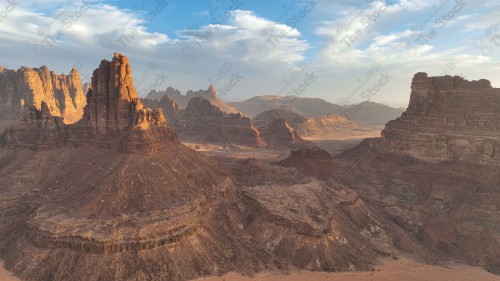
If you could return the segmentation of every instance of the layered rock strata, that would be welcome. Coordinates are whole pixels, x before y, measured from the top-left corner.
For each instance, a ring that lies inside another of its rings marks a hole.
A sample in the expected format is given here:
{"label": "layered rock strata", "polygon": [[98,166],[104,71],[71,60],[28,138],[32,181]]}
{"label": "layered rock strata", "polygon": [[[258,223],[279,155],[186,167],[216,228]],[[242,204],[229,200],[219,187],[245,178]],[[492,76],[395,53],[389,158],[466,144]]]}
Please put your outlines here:
{"label": "layered rock strata", "polygon": [[409,106],[402,117],[388,123],[379,138],[367,139],[353,149],[344,152],[335,160],[336,168],[331,170],[336,180],[358,191],[361,197],[383,207],[387,217],[415,236],[424,245],[431,248],[448,260],[483,267],[492,272],[500,275],[500,237],[498,208],[500,201],[499,145],[500,89],[493,88],[488,80],[471,81],[455,76],[430,77],[425,73],[416,73],[413,79]]}
{"label": "layered rock strata", "polygon": [[[103,60],[98,68],[94,71],[92,79],[92,87],[87,94],[87,103],[85,107],[83,116],[78,122],[68,125],[64,125],[51,120],[59,120],[52,115],[49,106],[43,102],[42,113],[38,113],[32,109],[24,119],[16,124],[14,128],[4,134],[4,143],[9,146],[40,148],[54,147],[62,145],[79,146],[89,143],[105,147],[120,147],[125,151],[130,152],[136,150],[152,150],[163,141],[178,141],[176,133],[167,126],[166,119],[161,109],[152,110],[144,107],[138,98],[133,82],[131,68],[126,57],[116,53],[111,61]],[[41,121],[49,125],[44,125],[48,130],[38,131]],[[36,131],[40,134],[32,137],[28,135]],[[37,142],[38,138],[45,141],[43,143]],[[37,122],[25,122],[30,120],[37,120]],[[53,128],[57,128],[57,132],[53,133]],[[25,142],[32,142],[31,147]],[[52,137],[55,133],[59,138]],[[42,120],[38,120],[38,115]],[[122,144],[117,146],[116,143]]]}
{"label": "layered rock strata", "polygon": [[254,146],[267,146],[261,138],[259,132],[252,123],[250,118],[244,117],[241,113],[233,114],[226,114],[218,107],[214,105],[207,100],[201,97],[193,97],[185,110],[178,112],[176,123],[176,129],[182,138],[188,140],[209,142],[223,144],[223,145],[240,144]]}
{"label": "layered rock strata", "polygon": [[384,150],[403,153],[423,159],[437,161],[463,161],[475,163],[485,163],[496,164],[500,163],[500,89],[493,88],[488,80],[469,81],[457,76],[428,77],[426,73],[417,73],[413,79],[409,106],[406,112],[399,118],[388,123],[382,133],[382,137],[377,147]]}

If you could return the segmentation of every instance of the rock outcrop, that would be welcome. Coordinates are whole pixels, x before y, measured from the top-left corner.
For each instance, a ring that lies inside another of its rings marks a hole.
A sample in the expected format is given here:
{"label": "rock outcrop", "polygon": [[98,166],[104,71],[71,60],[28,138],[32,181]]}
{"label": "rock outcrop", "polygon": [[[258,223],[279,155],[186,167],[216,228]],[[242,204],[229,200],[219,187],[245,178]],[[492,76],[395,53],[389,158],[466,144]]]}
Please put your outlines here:
{"label": "rock outcrop", "polygon": [[309,176],[322,180],[326,181],[334,179],[334,173],[332,173],[335,167],[333,159],[329,153],[317,147],[313,147],[309,148],[302,148],[291,152],[290,156],[278,162],[277,164],[284,167],[291,167],[295,168],[302,173]]}
{"label": "rock outcrop", "polygon": [[226,113],[206,99],[201,97],[193,97],[190,101],[186,109],[178,113],[178,117],[176,120],[176,129],[183,140],[188,140],[215,143],[225,145],[237,144],[255,146],[266,146],[265,142],[261,139],[259,132],[252,123],[250,118],[244,117],[241,113],[229,114]]}
{"label": "rock outcrop", "polygon": [[[182,96],[181,92],[177,89],[171,88],[173,87],[169,87],[164,91],[159,91],[153,90],[147,95],[146,99],[156,100],[159,101],[165,96],[169,96],[171,99],[176,100],[183,100],[184,96]],[[186,101],[186,105],[187,103],[189,101]]]}
{"label": "rock outcrop", "polygon": [[276,119],[283,118],[287,119],[287,123],[296,130],[305,120],[305,118],[294,112],[282,109],[276,109],[274,110],[270,110],[262,112],[257,115],[253,118],[253,122],[260,127],[265,127]]}
{"label": "rock outcrop", "polygon": [[185,109],[188,105],[191,100],[196,97],[201,97],[207,100],[212,104],[217,107],[223,112],[227,114],[235,113],[233,114],[240,113],[237,109],[220,99],[214,86],[211,84],[207,90],[201,90],[195,91],[189,90],[184,97],[179,91],[179,90],[169,87],[164,91],[153,91],[148,94],[147,99],[157,100],[161,100],[163,96],[169,96],[173,100],[174,100],[180,109]]}
{"label": "rock outcrop", "polygon": [[259,129],[267,127],[270,124],[276,119],[280,118],[284,118],[287,120],[287,124],[291,127],[301,136],[310,136],[321,137],[327,135],[332,135],[338,133],[342,130],[345,131],[353,130],[360,127],[354,122],[341,115],[332,115],[334,114],[305,118],[293,112],[282,109],[278,109],[276,110],[271,110],[263,112],[253,118],[253,122]]}
{"label": "rock outcrop", "polygon": [[147,99],[140,99],[143,104],[143,105],[154,110],[158,108],[162,110],[166,117],[169,124],[171,124],[175,125],[180,110],[177,104],[170,96],[166,95],[159,100],[146,98]]}
{"label": "rock outcrop", "polygon": [[492,88],[488,80],[471,81],[455,76],[428,77],[427,73],[418,73],[413,77],[409,107],[399,119],[388,122],[380,138],[366,139],[356,147],[339,155],[335,160],[337,169],[332,170],[336,180],[357,190],[362,198],[384,207],[386,216],[420,240],[421,244],[431,248],[445,259],[482,267],[493,273],[500,274],[500,236],[498,208],[500,204],[500,176],[499,171],[500,155],[500,89]]}
{"label": "rock outcrop", "polygon": [[28,112],[23,116],[22,120],[18,122],[4,131],[2,141],[3,145],[10,147],[14,146],[17,147],[35,150],[52,150],[63,145],[65,138],[65,133],[63,119],[64,118],[51,115],[49,108],[43,100],[41,103],[41,110],[37,110],[36,106],[31,106]]}
{"label": "rock outcrop", "polygon": [[56,116],[63,117],[66,124],[76,123],[82,116],[85,103],[85,95],[82,89],[79,73],[73,68],[69,75],[58,75],[51,71],[47,67],[43,66],[40,68],[32,68],[23,67],[16,71],[4,69],[0,70],[0,119],[5,120],[17,120],[21,118],[26,111],[30,110],[30,106],[35,106],[38,110],[42,110],[41,105],[43,101],[49,110],[51,115]]}
{"label": "rock outcrop", "polygon": [[237,145],[242,145],[256,147],[284,147],[295,148],[306,143],[285,120],[266,118],[277,114],[263,115],[261,119],[251,119],[242,115],[241,113],[226,113],[220,108],[203,97],[193,97],[185,110],[180,110],[175,101],[168,96],[163,96],[160,101],[149,99],[142,99],[143,104],[153,109],[159,108],[162,109],[169,123],[179,134],[182,141],[216,144],[224,146]]}
{"label": "rock outcrop", "polygon": [[[28,112],[28,116],[18,123],[11,129],[7,129],[3,137],[5,145],[21,147],[34,147],[56,147],[62,144],[74,146],[79,146],[90,143],[105,147],[120,147],[123,151],[130,152],[137,150],[142,151],[152,151],[163,141],[171,141],[178,142],[176,133],[167,126],[167,121],[161,109],[152,110],[144,107],[138,98],[133,82],[131,68],[126,57],[116,53],[111,61],[103,60],[98,68],[94,71],[92,79],[92,87],[87,94],[87,104],[84,109],[83,117],[76,123],[64,126],[50,111],[50,107],[44,101],[41,112],[36,111],[36,106]],[[37,133],[40,126],[50,129]],[[53,133],[52,128],[57,128],[57,132]]]}
{"label": "rock outcrop", "polygon": [[484,79],[477,81],[469,81],[457,76],[428,77],[426,73],[417,73],[413,79],[410,101],[407,111],[399,118],[388,123],[382,133],[382,137],[376,147],[384,150],[411,155],[411,156],[427,160],[442,161],[464,161],[474,163],[485,163],[496,164],[500,163],[500,89],[492,88],[490,82]]}
{"label": "rock outcrop", "polygon": [[273,147],[278,147],[282,146],[290,148],[296,148],[307,145],[307,142],[300,137],[294,128],[289,125],[286,118],[278,118],[268,124],[268,126],[259,130],[262,137],[266,142],[269,145]]}

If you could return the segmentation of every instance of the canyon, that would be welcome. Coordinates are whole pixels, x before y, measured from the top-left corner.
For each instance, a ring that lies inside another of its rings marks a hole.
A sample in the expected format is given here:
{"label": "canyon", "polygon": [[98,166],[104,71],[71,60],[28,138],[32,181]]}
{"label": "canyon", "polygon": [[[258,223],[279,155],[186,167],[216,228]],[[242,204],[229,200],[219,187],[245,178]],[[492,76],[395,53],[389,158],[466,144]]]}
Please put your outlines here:
{"label": "canyon", "polygon": [[[301,134],[335,133],[338,125],[354,131],[359,125],[342,115],[303,116],[290,111],[272,109],[250,117],[223,105],[214,88],[188,93],[189,102],[175,89],[140,99],[134,85],[131,64],[126,56],[116,53],[111,60],[102,60],[93,74],[78,120],[69,121],[50,87],[54,81],[35,84],[47,87],[44,97],[17,86],[2,86],[7,118],[14,122],[2,132],[0,144],[0,255],[8,269],[22,280],[118,280],[185,280],[236,273],[253,277],[268,271],[284,273],[301,271],[326,272],[374,270],[380,260],[399,260],[409,258],[433,265],[459,264],[480,267],[494,274],[500,274],[500,237],[498,209],[500,205],[499,140],[500,89],[493,88],[488,80],[470,81],[453,76],[431,77],[424,73],[414,74],[409,105],[401,116],[387,123],[380,137],[366,139],[350,149],[334,154],[303,138]],[[288,156],[278,160],[232,157],[231,150],[225,156],[211,157],[184,144],[188,140],[231,146],[236,144],[258,149],[290,151]],[[2,70],[9,77],[17,75],[15,71]],[[31,102],[22,105],[20,96]],[[75,92],[68,97],[81,96]],[[77,72],[70,74],[76,80]]]}

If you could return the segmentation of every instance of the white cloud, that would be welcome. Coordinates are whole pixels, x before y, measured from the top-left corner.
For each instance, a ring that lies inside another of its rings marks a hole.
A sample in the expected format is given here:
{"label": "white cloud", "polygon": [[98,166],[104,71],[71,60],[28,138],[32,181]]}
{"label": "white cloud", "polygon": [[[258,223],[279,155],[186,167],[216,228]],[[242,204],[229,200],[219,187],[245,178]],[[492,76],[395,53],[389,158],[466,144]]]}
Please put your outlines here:
{"label": "white cloud", "polygon": [[309,44],[304,40],[299,39],[300,33],[297,29],[259,17],[250,11],[235,10],[231,12],[231,16],[228,25],[208,25],[196,30],[186,30],[179,32],[180,37],[185,39],[188,43],[206,48],[210,48],[230,54],[241,56],[244,61],[261,62],[273,62],[293,64],[299,62],[304,59],[303,54],[309,47]]}
{"label": "white cloud", "polygon": [[[128,56],[132,64],[137,88],[141,92],[150,88],[163,89],[170,85],[184,90],[206,88],[226,63],[231,63],[231,71],[240,74],[245,78],[223,98],[235,100],[256,95],[275,94],[282,88],[284,78],[293,77],[299,63],[308,62],[307,72],[313,71],[319,78],[303,95],[328,99],[334,101],[351,93],[356,87],[357,81],[375,63],[381,63],[383,72],[387,72],[394,78],[373,100],[405,104],[408,98],[410,78],[415,72],[422,71],[438,76],[451,61],[457,65],[453,72],[467,74],[471,77],[492,78],[488,72],[499,69],[494,62],[499,58],[483,56],[480,50],[473,49],[472,41],[455,35],[457,30],[476,32],[486,28],[488,23],[498,22],[498,9],[492,9],[486,13],[474,10],[460,15],[446,25],[448,29],[440,29],[437,37],[423,43],[416,42],[415,38],[434,26],[434,19],[419,30],[410,30],[411,25],[420,24],[439,7],[441,0],[410,1],[405,0],[389,5],[382,10],[382,1],[376,0],[359,7],[353,6],[351,1],[316,0],[318,4],[307,17],[313,24],[298,28],[264,18],[251,11],[237,10],[229,12],[230,18],[222,24],[209,24],[184,30],[178,30],[173,38],[161,33],[151,32],[141,14],[136,13],[99,2],[94,2],[82,16],[69,27],[63,22],[66,14],[77,11],[81,5],[72,1],[26,0],[0,24],[0,48],[3,52],[3,61],[13,68],[23,65],[34,67],[45,65],[57,72],[67,72],[76,64],[86,80],[90,77],[92,70],[97,67],[101,59],[109,59],[113,51],[117,50]],[[312,46],[303,33],[310,32],[320,38],[317,46]],[[163,73],[170,78],[158,86],[155,79]],[[215,86],[221,87],[228,82],[229,74]],[[353,41],[339,45],[347,36],[356,37]],[[302,82],[300,77],[284,93]],[[43,56],[36,52],[38,47],[44,47]],[[53,19],[57,14],[54,9],[64,14],[58,19]],[[47,35],[56,38],[47,45]],[[418,55],[412,54],[412,48],[418,49]],[[447,11],[445,7],[435,16]],[[57,36],[57,31],[63,31],[63,35]],[[447,8],[453,2],[449,0]]]}

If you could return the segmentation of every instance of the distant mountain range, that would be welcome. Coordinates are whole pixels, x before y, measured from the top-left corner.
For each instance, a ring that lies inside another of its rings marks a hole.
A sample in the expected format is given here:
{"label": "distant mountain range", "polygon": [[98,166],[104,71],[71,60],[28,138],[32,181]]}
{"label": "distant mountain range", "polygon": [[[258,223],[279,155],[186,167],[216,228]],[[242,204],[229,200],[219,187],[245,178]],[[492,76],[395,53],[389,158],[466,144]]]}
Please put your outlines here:
{"label": "distant mountain range", "polygon": [[212,104],[218,107],[223,112],[227,114],[236,113],[240,113],[237,109],[230,105],[225,102],[218,97],[217,92],[214,86],[211,84],[207,90],[201,90],[195,91],[189,90],[186,95],[182,95],[179,90],[169,87],[164,91],[157,91],[153,90],[147,95],[146,99],[157,100],[161,100],[163,96],[169,96],[178,105],[180,109],[185,109],[188,105],[190,100],[195,97],[201,97],[207,100]]}
{"label": "distant mountain range", "polygon": [[316,116],[335,115],[342,115],[353,121],[363,124],[378,124],[382,125],[391,120],[398,118],[404,112],[404,108],[395,108],[385,105],[373,102],[366,101],[356,105],[352,105],[340,106],[319,98],[303,98],[291,96],[282,97],[280,96],[257,96],[245,101],[228,103],[243,113],[253,117],[265,111],[277,109],[284,109],[298,114],[307,118]]}
{"label": "distant mountain range", "polygon": [[183,109],[188,105],[190,99],[194,97],[202,97],[208,100],[214,105],[218,107],[225,113],[235,113],[240,112],[249,117],[254,118],[261,113],[270,110],[286,110],[297,114],[306,118],[322,116],[340,115],[344,116],[348,119],[366,125],[383,125],[389,121],[397,118],[401,116],[405,109],[392,107],[378,103],[366,101],[356,105],[347,105],[343,106],[335,104],[319,98],[304,98],[292,96],[257,96],[241,102],[226,102],[219,98],[214,87],[210,86],[207,90],[189,91],[184,96],[177,90],[171,87],[167,88],[166,91],[153,91],[148,94],[147,99],[153,99],[160,100],[162,96],[168,95],[172,99]]}

